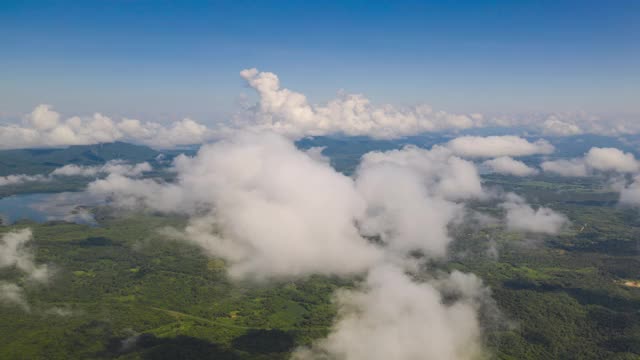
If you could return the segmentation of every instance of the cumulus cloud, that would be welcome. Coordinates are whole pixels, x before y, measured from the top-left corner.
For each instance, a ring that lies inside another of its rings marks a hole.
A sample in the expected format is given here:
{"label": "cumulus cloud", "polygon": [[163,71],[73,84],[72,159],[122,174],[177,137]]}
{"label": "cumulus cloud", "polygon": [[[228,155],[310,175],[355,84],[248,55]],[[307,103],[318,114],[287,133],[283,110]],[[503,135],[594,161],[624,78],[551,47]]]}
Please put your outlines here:
{"label": "cumulus cloud", "polygon": [[326,147],[325,146],[321,146],[319,147],[312,147],[306,150],[305,152],[313,159],[317,161],[324,162],[328,164],[330,163],[330,158],[324,155],[323,152],[324,151]]}
{"label": "cumulus cloud", "polygon": [[167,126],[154,122],[142,122],[138,120],[126,119],[115,121],[108,117],[98,113],[88,118],[83,118],[75,116],[65,120],[48,105],[38,105],[25,119],[22,124],[12,124],[0,126],[0,149],[9,149],[51,147],[105,143],[122,140],[145,144],[153,147],[168,148],[180,145],[196,144],[201,143],[212,136],[211,129],[190,119],[184,119]]}
{"label": "cumulus cloud", "polygon": [[122,160],[112,160],[100,166],[82,166],[71,164],[55,169],[50,175],[55,176],[82,176],[89,177],[101,174],[113,174],[124,175],[132,177],[136,177],[153,170],[151,166],[148,162],[144,162],[136,164],[128,164]]}
{"label": "cumulus cloud", "polygon": [[7,305],[16,305],[22,308],[23,310],[28,311],[30,310],[30,306],[26,300],[23,289],[17,285],[9,282],[4,281],[0,281],[0,303]]}
{"label": "cumulus cloud", "polygon": [[592,147],[582,158],[568,159],[564,159],[542,162],[541,166],[544,171],[563,176],[587,176],[592,174],[597,171],[603,172],[624,173],[637,173],[640,169],[640,164],[633,154],[624,152],[616,148],[606,148]]}
{"label": "cumulus cloud", "polygon": [[311,105],[305,95],[282,87],[276,74],[268,72],[261,72],[254,68],[242,70],[240,74],[259,95],[259,103],[250,113],[236,119],[239,127],[274,131],[290,137],[314,136],[340,133],[348,135],[363,135],[378,138],[391,138],[431,131],[469,129],[483,122],[483,115],[475,114],[465,115],[453,114],[442,111],[436,111],[425,105],[402,109],[390,105],[374,106],[364,95],[354,94],[345,94],[323,105]]}
{"label": "cumulus cloud", "polygon": [[19,185],[32,182],[48,182],[53,180],[58,177],[69,176],[73,176],[92,177],[107,174],[114,174],[131,177],[138,177],[145,173],[153,170],[152,166],[147,162],[135,164],[129,164],[122,160],[111,160],[103,165],[97,166],[85,166],[70,164],[56,169],[47,175],[38,174],[36,175],[16,174],[4,176],[0,176],[0,186]]}
{"label": "cumulus cloud", "polygon": [[[33,254],[26,245],[32,238],[32,233],[30,229],[21,229],[23,230],[14,231],[3,234],[0,239],[0,269],[5,268],[14,268],[26,274],[29,280],[39,283],[45,283],[50,279],[51,273],[47,265],[36,265]],[[23,288],[16,284],[4,281],[0,281],[0,303],[7,305],[16,305],[27,311],[31,309],[25,297]]]}
{"label": "cumulus cloud", "polygon": [[[600,173],[604,173],[608,175],[612,182],[611,189],[620,193],[619,198],[619,203],[623,205],[635,206],[640,204],[640,163],[632,153],[627,153],[615,148],[606,148],[592,147],[582,158],[564,159],[543,162],[541,166],[544,171],[562,176],[588,176]],[[628,180],[631,174],[631,181]]]}
{"label": "cumulus cloud", "polygon": [[633,178],[631,182],[627,184],[621,183],[619,186],[620,195],[619,200],[620,204],[625,205],[632,206],[636,206],[640,205],[640,174],[636,174]]}
{"label": "cumulus cloud", "polygon": [[501,157],[489,160],[483,162],[483,165],[489,168],[492,172],[501,174],[517,176],[527,176],[536,175],[538,172],[538,170],[534,168],[527,166],[525,163],[506,156]]}
{"label": "cumulus cloud", "polygon": [[112,197],[117,205],[128,207],[146,206],[156,210],[187,214],[190,219],[185,229],[165,229],[164,233],[170,237],[196,243],[209,254],[225,259],[231,278],[290,278],[315,274],[340,275],[363,274],[367,280],[354,290],[339,290],[335,297],[340,313],[329,336],[295,353],[297,359],[322,358],[374,359],[381,358],[411,359],[417,356],[450,359],[472,359],[482,353],[478,317],[480,298],[487,292],[479,280],[471,275],[457,273],[419,282],[404,271],[417,268],[409,255],[418,249],[426,258],[445,257],[450,240],[446,227],[461,216],[465,200],[485,197],[477,170],[473,163],[456,156],[447,147],[437,146],[429,150],[409,146],[399,150],[366,154],[352,179],[338,172],[316,153],[297,149],[291,140],[278,134],[246,132],[201,148],[195,157],[179,156],[174,162],[177,178],[176,183],[166,183],[150,179],[133,179],[116,174],[94,181],[87,189],[93,194]]}
{"label": "cumulus cloud", "polygon": [[526,119],[525,123],[541,130],[542,134],[560,136],[569,136],[583,134],[595,134],[609,136],[615,136],[640,133],[640,125],[635,118],[616,117],[612,118],[611,116],[603,117],[583,112],[570,112],[564,113],[541,114],[537,116],[532,116]]}
{"label": "cumulus cloud", "polygon": [[507,228],[513,230],[533,233],[556,234],[568,223],[567,217],[554,211],[549,208],[540,206],[536,209],[532,208],[524,199],[517,195],[510,193],[506,195],[506,201],[501,206],[507,211],[505,216]]}
{"label": "cumulus cloud", "polygon": [[579,125],[573,122],[570,122],[556,114],[551,114],[542,124],[542,130],[544,134],[551,135],[567,136],[576,135],[582,134],[584,132]]}
{"label": "cumulus cloud", "polygon": [[540,165],[544,172],[556,174],[561,176],[572,177],[583,177],[589,175],[589,170],[586,165],[583,159],[558,159],[560,160],[546,161],[542,162]]}
{"label": "cumulus cloud", "polygon": [[30,182],[40,182],[49,181],[48,177],[41,175],[39,175],[13,174],[15,175],[0,176],[0,186],[19,185]]}
{"label": "cumulus cloud", "polygon": [[446,149],[438,146],[430,151],[410,146],[403,149],[385,152],[374,152],[364,155],[356,175],[356,187],[367,203],[367,215],[361,219],[360,226],[363,233],[369,235],[378,235],[392,250],[402,252],[421,250],[428,256],[443,256],[446,252],[450,239],[447,233],[447,226],[453,219],[462,214],[462,206],[455,201],[459,200],[484,197],[477,169],[472,163],[454,156]]}
{"label": "cumulus cloud", "polygon": [[28,275],[30,279],[40,282],[47,282],[51,273],[46,265],[35,265],[34,257],[29,248],[25,247],[27,243],[32,240],[32,233],[30,229],[23,229],[16,231],[10,232],[3,235],[0,240],[0,268],[14,267]]}
{"label": "cumulus cloud", "polygon": [[507,156],[514,157],[538,154],[549,154],[554,151],[554,147],[547,141],[542,139],[532,142],[520,137],[507,135],[508,136],[489,136],[485,137],[473,136],[464,136],[458,137],[448,142],[446,146],[455,154],[463,157],[480,158],[491,158]]}
{"label": "cumulus cloud", "polygon": [[274,134],[244,134],[203,147],[195,158],[180,157],[175,164],[178,175],[178,183],[173,185],[162,184],[151,181],[127,179],[117,176],[111,176],[90,185],[89,190],[95,193],[106,194],[112,193],[131,206],[134,198],[158,210],[187,212],[194,216],[185,231],[185,237],[197,243],[210,253],[224,258],[231,264],[230,271],[231,276],[297,276],[314,273],[329,274],[344,274],[364,271],[381,256],[379,251],[359,235],[355,220],[364,214],[365,204],[355,189],[351,179],[337,172],[326,163],[317,161],[295,147],[292,142]]}
{"label": "cumulus cloud", "polygon": [[314,343],[312,347],[299,349],[294,353],[293,358],[298,360],[317,359],[339,359],[360,360],[393,359],[448,359],[455,360],[480,358],[482,352],[479,323],[477,317],[477,303],[474,299],[475,295],[481,293],[481,284],[474,276],[456,272],[448,279],[439,281],[441,286],[445,282],[449,288],[455,288],[463,297],[449,305],[444,300],[441,292],[434,284],[414,282],[399,269],[391,266],[383,266],[374,269],[369,273],[364,284],[353,290],[339,290],[336,296],[336,302],[339,310],[337,319],[328,337]]}
{"label": "cumulus cloud", "polygon": [[[449,239],[446,226],[462,212],[461,200],[485,197],[475,164],[454,156],[447,148],[437,147],[431,150],[409,147],[399,150],[365,154],[356,174],[355,181],[337,172],[324,161],[297,149],[291,141],[278,135],[246,133],[202,148],[195,158],[179,157],[174,164],[178,177],[178,183],[168,184],[149,179],[136,180],[114,175],[89,184],[89,191],[96,195],[111,196],[120,206],[135,207],[141,204],[157,210],[182,212],[193,216],[182,237],[195,241],[211,253],[225,258],[232,264],[231,273],[240,276],[278,276],[316,272],[337,274],[363,271],[381,256],[379,251],[360,236],[379,236],[385,246],[399,253],[420,249],[430,256],[444,256]],[[344,259],[346,248],[349,254],[359,253],[359,258]]]}
{"label": "cumulus cloud", "polygon": [[592,169],[602,171],[609,171],[625,173],[629,173],[636,172],[640,169],[640,165],[633,154],[624,152],[616,148],[602,148],[594,147],[589,150],[584,159],[585,163]]}

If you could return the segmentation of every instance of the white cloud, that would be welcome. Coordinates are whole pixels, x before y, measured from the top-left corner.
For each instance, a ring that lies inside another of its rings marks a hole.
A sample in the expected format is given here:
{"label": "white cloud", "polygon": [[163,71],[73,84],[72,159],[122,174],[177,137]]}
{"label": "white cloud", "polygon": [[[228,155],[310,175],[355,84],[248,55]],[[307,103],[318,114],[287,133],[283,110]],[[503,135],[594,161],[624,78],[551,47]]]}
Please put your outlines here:
{"label": "white cloud", "polygon": [[212,254],[223,257],[231,263],[231,273],[236,276],[288,276],[315,273],[343,274],[364,271],[381,257],[380,250],[374,247],[359,235],[380,236],[384,244],[397,253],[413,250],[423,250],[427,256],[443,256],[449,240],[446,227],[462,210],[458,201],[485,196],[475,164],[452,155],[448,149],[439,146],[429,150],[408,147],[402,150],[369,153],[364,156],[354,181],[337,172],[325,162],[297,149],[291,141],[272,133],[245,133],[202,148],[195,158],[179,157],[174,164],[178,177],[177,184],[166,184],[147,179],[137,180],[115,175],[90,183],[89,191],[97,195],[110,195],[120,206],[135,207],[141,204],[160,211],[188,213],[193,218],[182,237],[196,242]]}
{"label": "white cloud", "polygon": [[322,162],[329,164],[330,164],[330,158],[324,155],[323,152],[326,148],[325,146],[320,146],[322,147],[312,147],[304,151],[311,157],[311,158],[317,161]]}
{"label": "white cloud", "polygon": [[103,165],[97,166],[83,166],[72,164],[57,168],[47,175],[38,174],[36,175],[16,174],[4,176],[0,176],[0,186],[19,185],[31,182],[46,182],[54,180],[56,177],[69,176],[75,176],[92,177],[104,174],[116,174],[124,176],[135,177],[141,176],[142,174],[154,170],[148,162],[144,162],[136,164],[128,164],[122,160],[111,160]]}
{"label": "white cloud", "polygon": [[620,204],[624,205],[635,206],[640,205],[640,175],[635,175],[632,182],[629,184],[622,184],[619,190],[620,192],[620,196],[619,200]]}
{"label": "white cloud", "polygon": [[422,250],[426,256],[443,256],[451,239],[447,233],[447,225],[455,218],[461,215],[462,206],[454,201],[472,198],[479,198],[484,196],[477,170],[472,163],[453,156],[447,149],[439,147],[429,150],[409,146],[403,149],[385,152],[372,152],[364,155],[356,175],[356,187],[367,203],[367,215],[360,220],[361,231],[367,235],[379,235],[391,250],[403,253],[414,250]]}
{"label": "white cloud", "polygon": [[636,118],[614,117],[609,116],[603,117],[583,112],[574,112],[570,113],[554,113],[541,116],[533,116],[525,120],[524,123],[533,127],[538,128],[545,134],[559,136],[567,136],[583,134],[595,134],[607,136],[616,136],[628,134],[636,134],[640,133],[640,125]]}
{"label": "white cloud", "polygon": [[[34,255],[26,245],[32,238],[32,233],[30,229],[23,229],[3,234],[0,238],[0,269],[13,267],[27,275],[29,280],[39,283],[45,283],[49,281],[51,274],[47,265],[36,265],[34,259]],[[30,311],[30,307],[25,297],[23,288],[15,284],[4,281],[0,281],[0,303],[18,305],[26,311]]]}
{"label": "white cloud", "polygon": [[328,164],[317,161],[295,147],[292,142],[273,134],[242,134],[236,137],[203,147],[195,158],[182,157],[176,160],[175,166],[178,173],[178,183],[174,185],[159,184],[148,180],[126,179],[115,175],[91,184],[89,190],[95,193],[113,193],[128,205],[135,205],[136,198],[148,206],[165,211],[182,211],[194,215],[184,234],[186,238],[197,243],[210,253],[224,258],[231,264],[230,275],[243,277],[298,276],[314,273],[329,274],[344,274],[364,271],[381,256],[378,250],[359,235],[354,221],[364,214],[365,203],[356,191],[351,179],[333,170]]}
{"label": "white cloud", "polygon": [[21,230],[5,233],[0,239],[0,268],[15,267],[19,270],[25,273],[32,279],[39,282],[47,282],[50,276],[50,273],[46,265],[39,266],[35,264],[33,255],[29,249],[24,245],[32,240],[32,233],[30,229],[23,229]]}
{"label": "white cloud", "polygon": [[592,147],[582,158],[568,159],[563,159],[551,161],[546,161],[541,164],[542,169],[546,172],[554,173],[563,176],[587,176],[593,174],[595,171],[621,173],[634,173],[640,171],[640,164],[631,153],[626,153],[616,148],[606,148]]}
{"label": "white cloud", "polygon": [[509,175],[518,176],[529,176],[537,174],[538,170],[534,168],[527,166],[525,163],[506,156],[501,157],[489,160],[483,162],[483,166],[484,165],[490,168],[492,172]]}
{"label": "white cloud", "polygon": [[424,105],[406,109],[400,109],[390,105],[374,106],[364,95],[354,94],[344,94],[324,105],[311,105],[304,94],[280,87],[278,75],[268,72],[259,72],[256,68],[243,70],[240,74],[258,94],[260,98],[258,106],[250,113],[236,119],[240,128],[251,128],[261,130],[270,130],[291,137],[313,136],[340,133],[348,135],[364,135],[376,138],[391,138],[431,131],[467,129],[482,123],[482,116],[478,114],[464,115],[452,114],[436,110]]}
{"label": "white cloud", "polygon": [[0,304],[11,305],[16,305],[20,307],[25,311],[29,311],[30,307],[27,302],[22,288],[15,284],[0,280]]}
{"label": "white cloud", "polygon": [[455,156],[446,148],[439,146],[435,146],[430,150],[423,149],[412,146],[407,146],[400,150],[393,150],[385,152],[376,151],[365,154],[362,158],[358,171],[362,173],[370,168],[387,165],[400,167],[415,172],[430,194],[437,195],[449,200],[456,200],[483,197],[483,191],[477,169],[473,163]]}
{"label": "white cloud", "polygon": [[540,165],[544,172],[558,174],[556,175],[571,177],[583,177],[589,175],[589,170],[586,165],[583,159],[559,159],[561,160],[545,161],[540,164]]}
{"label": "white cloud", "polygon": [[203,142],[212,136],[211,130],[200,124],[190,119],[178,121],[168,126],[153,122],[145,122],[129,119],[114,121],[108,117],[98,113],[89,118],[72,117],[65,120],[48,105],[38,105],[26,118],[22,124],[12,124],[0,126],[0,149],[36,148],[45,147],[57,147],[73,145],[82,145],[113,142],[121,140],[145,144],[153,147],[168,148],[179,145],[198,144]]}
{"label": "white cloud", "polygon": [[534,233],[555,234],[559,233],[563,226],[568,223],[567,217],[552,210],[552,209],[541,206],[534,210],[530,205],[526,203],[524,199],[510,192],[506,197],[506,201],[501,205],[506,211],[506,224],[508,229]]}
{"label": "white cloud", "polygon": [[50,175],[55,176],[83,176],[88,177],[95,176],[99,174],[113,174],[124,175],[132,177],[136,177],[153,170],[151,166],[148,162],[144,162],[132,165],[122,160],[112,160],[100,166],[81,166],[73,164],[63,166],[52,171]]}
{"label": "white cloud", "polygon": [[579,125],[575,123],[568,122],[557,114],[551,114],[542,124],[542,129],[543,133],[549,135],[568,136],[581,134],[584,132]]}
{"label": "white cloud", "polygon": [[[485,197],[475,164],[454,155],[449,149],[437,146],[430,150],[409,147],[399,150],[366,154],[352,179],[342,175],[316,154],[298,150],[292,141],[278,134],[248,132],[202,147],[195,157],[180,156],[173,162],[178,181],[169,184],[149,179],[134,179],[115,174],[91,183],[88,190],[94,194],[112,197],[120,206],[135,207],[142,205],[159,211],[184,213],[190,217],[185,230],[165,229],[165,235],[199,244],[207,254],[225,259],[231,278],[290,278],[314,274],[337,275],[366,274],[366,282],[354,290],[339,290],[336,297],[341,312],[330,335],[309,348],[296,350],[295,358],[306,359],[321,356],[354,359],[394,358],[401,360],[427,356],[444,359],[468,359],[483,353],[478,322],[479,297],[487,295],[478,278],[460,273],[423,282],[415,281],[401,269],[414,269],[415,261],[407,256],[414,250],[421,250],[426,257],[444,257],[450,240],[446,227],[462,215],[463,201]],[[451,292],[455,292],[455,300],[449,301]]]}
{"label": "white cloud", "polygon": [[489,136],[485,137],[473,136],[462,136],[449,141],[446,146],[455,154],[464,157],[491,158],[507,156],[515,157],[539,154],[549,154],[554,151],[554,147],[548,142],[542,139],[532,142],[517,136]]}
{"label": "white cloud", "polygon": [[585,163],[594,170],[619,172],[624,173],[629,173],[636,172],[640,169],[640,165],[632,153],[624,153],[624,152],[616,148],[604,148],[592,147],[585,156]]}
{"label": "white cloud", "polygon": [[[337,294],[338,316],[330,334],[326,338],[315,342],[311,348],[300,348],[293,354],[294,360],[322,359],[377,360],[395,359],[399,360],[422,359],[462,360],[480,358],[482,354],[480,326],[477,317],[477,303],[474,297],[482,292],[481,284],[474,276],[456,272],[448,279],[441,280],[438,285],[446,282],[448,287],[457,289],[463,297],[451,304],[445,304],[443,297],[437,286],[429,283],[419,283],[412,280],[399,269],[391,266],[384,266],[373,269],[368,275],[366,281],[361,287],[353,290],[340,290]],[[462,280],[461,276],[470,278]]]}
{"label": "white cloud", "polygon": [[15,175],[0,176],[0,186],[16,185],[20,185],[24,183],[31,182],[42,182],[50,180],[47,176],[39,175],[13,174]]}

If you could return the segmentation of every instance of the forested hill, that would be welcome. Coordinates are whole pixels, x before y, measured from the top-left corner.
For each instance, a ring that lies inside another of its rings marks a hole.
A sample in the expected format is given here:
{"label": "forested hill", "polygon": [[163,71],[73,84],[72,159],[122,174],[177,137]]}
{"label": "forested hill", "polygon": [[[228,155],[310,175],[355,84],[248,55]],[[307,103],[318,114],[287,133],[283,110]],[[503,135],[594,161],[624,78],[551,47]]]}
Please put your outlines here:
{"label": "forested hill", "polygon": [[121,142],[116,142],[92,145],[79,145],[62,148],[34,149],[0,150],[0,176],[18,173],[31,174],[47,173],[54,169],[68,164],[87,165],[101,164],[107,161],[117,159],[124,159],[133,163],[151,160],[157,156],[159,152],[148,147]]}

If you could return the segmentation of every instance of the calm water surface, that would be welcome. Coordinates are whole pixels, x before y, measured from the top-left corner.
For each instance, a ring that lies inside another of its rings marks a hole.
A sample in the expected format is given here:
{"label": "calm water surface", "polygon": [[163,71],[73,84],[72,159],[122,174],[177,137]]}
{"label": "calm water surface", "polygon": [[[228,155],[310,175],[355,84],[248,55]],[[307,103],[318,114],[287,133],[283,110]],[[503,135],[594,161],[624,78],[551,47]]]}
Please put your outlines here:
{"label": "calm water surface", "polygon": [[84,207],[98,205],[103,202],[98,200],[83,192],[64,192],[62,193],[42,193],[22,194],[14,195],[0,199],[0,216],[5,223],[13,223],[16,221],[25,219],[40,222],[59,220],[85,224],[96,224],[92,214]]}

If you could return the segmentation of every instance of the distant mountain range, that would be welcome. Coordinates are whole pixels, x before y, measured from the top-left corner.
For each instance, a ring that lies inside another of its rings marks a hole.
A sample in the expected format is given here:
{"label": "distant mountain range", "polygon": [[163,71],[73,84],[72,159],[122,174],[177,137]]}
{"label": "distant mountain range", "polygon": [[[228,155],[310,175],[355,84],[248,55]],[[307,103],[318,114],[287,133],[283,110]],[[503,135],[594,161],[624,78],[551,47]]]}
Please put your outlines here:
{"label": "distant mountain range", "polygon": [[[102,164],[110,160],[121,159],[134,163],[153,160],[161,153],[165,155],[165,159],[170,160],[179,153],[194,154],[198,147],[161,151],[157,151],[146,146],[120,142],[93,145],[80,145],[61,148],[0,150],[0,177],[12,174],[44,174],[67,164],[86,165]],[[306,149],[313,147],[325,147],[323,153],[331,159],[333,165],[341,171],[348,173],[353,172],[363,154],[373,150],[383,151],[400,148],[405,145],[412,144],[420,147],[429,148],[435,144],[444,143],[452,139],[451,135],[434,133],[391,140],[377,140],[365,137],[325,136],[300,139],[296,144],[299,148]],[[594,135],[579,135],[567,137],[544,137],[556,147],[556,152],[549,157],[577,157],[588,151],[591,146],[606,147],[615,147],[639,156],[640,136],[631,136],[613,137]],[[540,136],[530,136],[532,140]],[[535,156],[530,159],[539,158]]]}
{"label": "distant mountain range", "polygon": [[48,173],[54,169],[68,164],[85,165],[93,165],[102,164],[110,160],[121,159],[134,163],[152,160],[161,153],[146,146],[137,145],[121,142],[90,145],[80,145],[63,148],[31,149],[7,150],[0,151],[0,176],[19,173],[30,174],[37,174]]}

